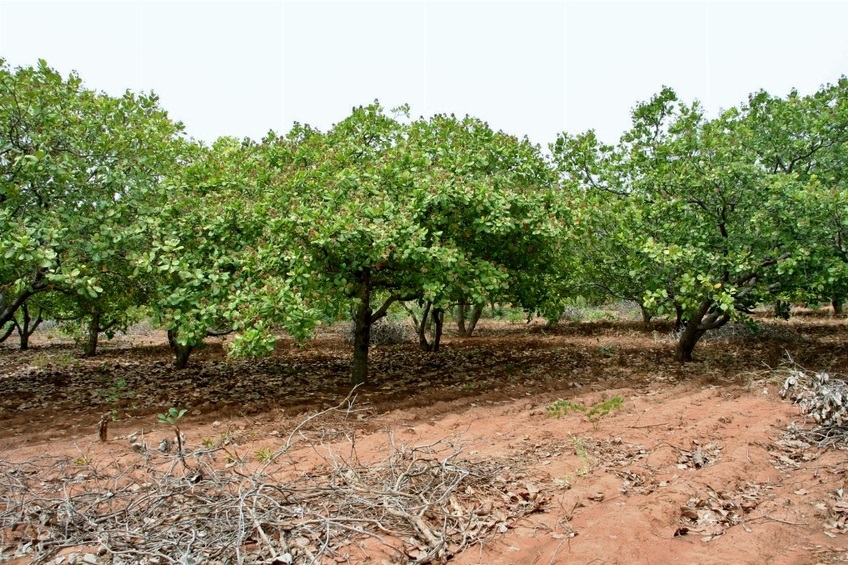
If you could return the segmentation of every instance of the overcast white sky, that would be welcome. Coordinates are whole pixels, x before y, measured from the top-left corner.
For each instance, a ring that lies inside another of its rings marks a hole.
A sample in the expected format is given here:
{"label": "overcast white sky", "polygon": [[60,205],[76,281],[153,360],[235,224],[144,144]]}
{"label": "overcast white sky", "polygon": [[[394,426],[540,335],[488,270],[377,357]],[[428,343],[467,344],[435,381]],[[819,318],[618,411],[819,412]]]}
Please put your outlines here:
{"label": "overcast white sky", "polygon": [[474,115],[501,129],[545,145],[561,131],[577,132],[594,127],[602,138],[613,143],[629,124],[630,109],[668,84],[687,100],[698,99],[712,112],[741,103],[750,92],[761,89],[784,95],[794,86],[806,94],[848,72],[848,1],[735,2],[715,1],[642,2],[568,1],[275,1],[175,1],[53,2],[0,0],[0,56],[13,66],[32,65],[41,57],[64,74],[75,68],[89,87],[119,95],[124,89],[156,91],[173,118],[183,121],[190,136],[209,141],[221,135],[260,138],[269,130],[287,131],[294,120],[325,129],[349,114],[351,107],[379,99],[387,108],[409,102],[414,116],[443,112]]}

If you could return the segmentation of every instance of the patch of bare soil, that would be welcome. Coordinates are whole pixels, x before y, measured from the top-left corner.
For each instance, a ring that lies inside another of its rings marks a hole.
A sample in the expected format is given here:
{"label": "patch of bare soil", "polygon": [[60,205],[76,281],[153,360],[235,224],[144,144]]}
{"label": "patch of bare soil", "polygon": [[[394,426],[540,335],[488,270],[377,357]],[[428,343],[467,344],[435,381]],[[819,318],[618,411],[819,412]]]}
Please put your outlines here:
{"label": "patch of bare soil", "polygon": [[[441,354],[425,354],[412,345],[375,347],[370,382],[348,403],[349,352],[340,334],[329,329],[304,346],[285,342],[271,358],[253,362],[226,360],[220,341],[210,341],[184,371],[173,371],[163,335],[125,338],[105,345],[98,358],[81,359],[74,345],[40,335],[29,352],[0,348],[0,558],[19,563],[420,563],[449,561],[460,564],[617,563],[748,563],[801,564],[848,562],[846,478],[848,467],[844,449],[824,449],[787,431],[790,422],[807,427],[796,405],[779,397],[788,360],[811,371],[846,372],[848,328],[842,320],[807,315],[789,322],[766,322],[757,336],[732,328],[698,345],[696,363],[681,365],[672,362],[669,328],[620,322],[572,323],[554,327],[483,322],[479,338],[447,338]],[[183,450],[179,454],[173,427],[157,423],[156,414],[173,406],[189,410],[179,422]],[[619,397],[622,406],[591,416],[572,407],[609,406]],[[97,422],[109,412],[108,442],[98,442]],[[557,418],[548,408],[562,398],[573,408]]]}

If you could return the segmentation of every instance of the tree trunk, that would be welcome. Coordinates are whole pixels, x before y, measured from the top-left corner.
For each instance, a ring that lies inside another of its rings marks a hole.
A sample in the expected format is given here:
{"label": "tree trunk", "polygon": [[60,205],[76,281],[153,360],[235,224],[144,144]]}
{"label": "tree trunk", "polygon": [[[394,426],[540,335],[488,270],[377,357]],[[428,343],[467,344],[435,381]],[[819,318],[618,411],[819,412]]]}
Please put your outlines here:
{"label": "tree trunk", "polygon": [[831,304],[832,304],[833,311],[835,315],[842,315],[844,310],[843,309],[844,297],[837,295],[833,297]]}
{"label": "tree trunk", "polygon": [[643,305],[639,304],[641,312],[643,324],[647,327],[651,323],[652,315],[648,309]]}
{"label": "tree trunk", "polygon": [[701,305],[697,312],[693,312],[679,338],[675,353],[675,360],[682,363],[687,362],[691,362],[693,359],[692,353],[697,343],[706,332],[710,330],[719,328],[726,324],[730,319],[730,315],[719,312],[709,312],[714,303],[709,300],[705,300]]}
{"label": "tree trunk", "polygon": [[0,327],[4,326],[7,323],[14,320],[14,317],[17,311],[24,305],[26,300],[35,293],[25,290],[10,303],[6,303],[0,312]]}
{"label": "tree trunk", "polygon": [[193,349],[193,346],[187,345],[180,345],[178,344],[175,351],[175,368],[179,370],[185,369],[188,363],[189,357]]}
{"label": "tree trunk", "polygon": [[8,328],[2,334],[2,336],[0,336],[0,343],[4,342],[13,332],[16,328],[14,321],[13,322],[9,324]]}
{"label": "tree trunk", "polygon": [[466,317],[468,314],[469,305],[465,304],[460,304],[457,310],[457,317],[458,335],[464,338],[471,337],[481,317],[483,310],[483,304],[476,304],[471,307],[471,315],[470,319]]}
{"label": "tree trunk", "polygon": [[175,361],[174,365],[176,369],[181,370],[186,368],[187,366],[190,355],[194,346],[188,345],[177,344],[175,348]]}
{"label": "tree trunk", "polygon": [[692,354],[695,346],[704,333],[704,331],[699,329],[700,316],[699,319],[690,319],[680,336],[676,349],[675,356],[675,360],[682,363],[687,362],[691,362],[693,358]]}
{"label": "tree trunk", "polygon": [[92,314],[88,330],[88,339],[84,351],[84,357],[94,357],[96,354],[100,329],[100,314],[99,310],[95,310]]}
{"label": "tree trunk", "polygon": [[424,351],[430,351],[430,345],[427,340],[426,333],[430,310],[432,305],[431,301],[427,301],[425,304],[420,323],[417,328],[420,348]]}
{"label": "tree trunk", "polygon": [[29,328],[30,319],[27,304],[22,304],[20,309],[22,313],[22,324],[18,324],[18,330],[20,341],[20,350],[28,350]]}
{"label": "tree trunk", "polygon": [[174,329],[167,332],[169,344],[174,352],[175,356],[174,367],[179,370],[185,369],[187,366],[189,358],[194,346],[186,344],[179,343],[177,330]]}
{"label": "tree trunk", "polygon": [[676,303],[674,305],[676,315],[675,324],[675,331],[680,332],[683,328],[683,314],[684,314],[682,306]]}
{"label": "tree trunk", "polygon": [[784,301],[778,300],[773,303],[773,316],[776,318],[780,318],[786,320],[790,319],[790,303]]}
{"label": "tree trunk", "polygon": [[[433,307],[431,302],[427,301],[424,307],[421,322],[417,328],[420,348],[424,351],[431,352],[436,352],[439,350],[440,342],[443,332],[444,316],[444,309],[439,307]],[[430,338],[429,343],[427,337],[427,323],[428,319],[432,319],[430,326]]]}
{"label": "tree trunk", "polygon": [[354,347],[351,383],[354,386],[367,384],[368,376],[368,358],[370,343],[371,317],[372,313],[370,306],[370,291],[366,284],[362,284],[362,289],[359,294],[360,302],[356,307],[354,313]]}
{"label": "tree trunk", "polygon": [[[424,306],[421,321],[416,326],[421,350],[429,352],[438,352],[441,338],[443,334],[444,314],[444,309],[439,307],[432,307],[432,302],[427,301]],[[429,326],[430,334],[430,340],[427,339],[428,321],[432,321]]]}
{"label": "tree trunk", "polygon": [[469,333],[466,328],[465,318],[467,313],[468,305],[466,304],[459,304],[457,308],[457,312],[456,317],[457,322],[458,336],[464,338],[469,336]]}
{"label": "tree trunk", "polygon": [[14,320],[15,314],[20,307],[24,305],[29,298],[38,292],[43,291],[46,287],[44,283],[44,274],[40,269],[36,274],[30,287],[26,289],[17,296],[10,303],[4,295],[0,305],[0,327],[4,326],[9,322]]}
{"label": "tree trunk", "polygon": [[28,350],[28,342],[29,338],[43,321],[41,308],[39,306],[39,313],[34,322],[32,321],[27,304],[23,303],[20,308],[22,315],[22,324],[15,324],[18,330],[20,341],[20,350]]}
{"label": "tree trunk", "polygon": [[430,351],[434,352],[438,352],[443,329],[444,315],[444,310],[441,308],[433,308],[433,324],[431,338],[432,343],[431,344]]}
{"label": "tree trunk", "polygon": [[472,309],[471,319],[470,320],[467,327],[467,335],[470,337],[473,333],[482,315],[484,306],[481,304],[475,304]]}

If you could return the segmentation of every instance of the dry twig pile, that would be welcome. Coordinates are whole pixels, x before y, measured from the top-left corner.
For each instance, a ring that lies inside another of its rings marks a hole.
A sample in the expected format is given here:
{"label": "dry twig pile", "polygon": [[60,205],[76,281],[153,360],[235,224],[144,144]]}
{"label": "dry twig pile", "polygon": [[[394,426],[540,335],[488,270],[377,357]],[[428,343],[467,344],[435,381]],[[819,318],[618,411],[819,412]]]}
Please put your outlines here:
{"label": "dry twig pile", "polygon": [[[446,441],[414,446],[399,444],[390,436],[383,461],[360,463],[351,434],[344,443],[326,429],[307,432],[298,425],[280,451],[258,463],[248,463],[226,446],[171,455],[145,448],[104,463],[43,456],[23,463],[0,462],[0,548],[0,557],[29,556],[33,563],[46,563],[65,547],[84,548],[101,553],[98,561],[116,564],[188,563],[305,563],[356,562],[376,553],[398,563],[437,563],[497,532],[504,532],[514,520],[539,508],[543,500],[503,475],[517,477],[507,465],[463,458],[461,447]],[[322,463],[308,471],[297,471],[295,456],[305,447],[320,455]]]}
{"label": "dry twig pile", "polygon": [[780,393],[783,398],[788,397],[800,406],[801,413],[815,421],[813,429],[803,430],[796,427],[791,430],[797,437],[793,439],[801,439],[812,445],[822,448],[848,445],[848,383],[840,378],[833,378],[827,373],[811,373],[797,368],[786,379]]}

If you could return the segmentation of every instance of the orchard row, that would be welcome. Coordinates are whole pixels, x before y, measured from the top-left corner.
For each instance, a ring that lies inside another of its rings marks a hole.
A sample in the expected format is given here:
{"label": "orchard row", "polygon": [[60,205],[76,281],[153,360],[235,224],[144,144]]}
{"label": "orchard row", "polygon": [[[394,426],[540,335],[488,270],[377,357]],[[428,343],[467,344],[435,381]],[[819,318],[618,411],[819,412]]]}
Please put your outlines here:
{"label": "orchard row", "polygon": [[[612,297],[638,302],[645,318],[675,314],[682,329],[675,357],[688,362],[700,337],[761,305],[829,301],[841,304],[848,290],[848,80],[843,78],[811,95],[754,93],[741,105],[709,119],[698,103],[685,103],[668,88],[634,109],[632,127],[614,147],[602,144],[591,131],[577,135],[561,134],[546,151],[524,139],[493,130],[480,119],[442,115],[413,120],[407,107],[386,111],[378,103],[358,108],[326,132],[297,123],[286,135],[271,133],[261,141],[222,138],[209,146],[186,137],[152,94],[107,95],[87,89],[78,76],[63,77],[42,62],[34,68],[0,67],[0,338],[18,331],[23,346],[40,319],[87,323],[89,355],[95,354],[98,336],[127,326],[143,314],[167,330],[179,366],[186,366],[192,349],[210,334],[234,333],[232,355],[261,355],[271,350],[279,328],[303,340],[318,323],[349,317],[354,323],[353,383],[366,382],[371,325],[399,305],[413,305],[422,346],[436,351],[445,310],[455,308],[473,322],[484,303],[509,303],[554,321],[576,296],[598,301]],[[423,329],[431,323],[437,330],[429,342]]]}

